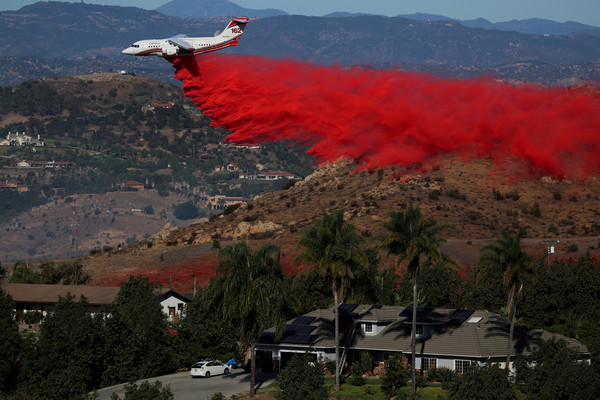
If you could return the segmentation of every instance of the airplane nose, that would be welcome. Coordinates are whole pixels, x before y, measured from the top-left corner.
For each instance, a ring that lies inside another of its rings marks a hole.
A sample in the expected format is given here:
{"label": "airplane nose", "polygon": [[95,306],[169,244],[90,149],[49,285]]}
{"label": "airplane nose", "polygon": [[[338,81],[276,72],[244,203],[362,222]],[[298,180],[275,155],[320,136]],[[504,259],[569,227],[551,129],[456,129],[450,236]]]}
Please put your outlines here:
{"label": "airplane nose", "polygon": [[122,52],[122,54],[130,55],[132,54],[132,50],[130,46],[129,48],[124,49]]}

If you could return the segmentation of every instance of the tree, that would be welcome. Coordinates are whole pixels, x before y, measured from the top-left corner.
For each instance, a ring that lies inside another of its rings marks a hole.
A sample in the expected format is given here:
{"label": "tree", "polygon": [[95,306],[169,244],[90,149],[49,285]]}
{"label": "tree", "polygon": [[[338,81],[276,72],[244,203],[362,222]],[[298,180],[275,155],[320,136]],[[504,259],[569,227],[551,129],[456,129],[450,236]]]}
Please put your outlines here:
{"label": "tree", "polygon": [[148,279],[141,277],[130,277],[128,281],[121,284],[121,288],[114,302],[106,309],[107,313],[104,319],[103,334],[105,345],[105,369],[102,376],[102,385],[109,385],[156,376],[173,371],[175,367],[174,357],[169,347],[168,323],[159,303],[159,293],[156,287],[151,284]]}
{"label": "tree", "polygon": [[178,204],[175,208],[174,214],[177,219],[185,220],[197,218],[199,215],[199,211],[197,207],[191,202],[186,202],[184,203]]}
{"label": "tree", "polygon": [[[234,319],[225,317],[219,310],[225,299],[223,295],[224,277],[214,277],[206,287],[199,291],[191,303],[185,307],[183,317],[179,323],[177,339],[182,345],[180,353],[180,363],[188,366],[202,358],[228,359],[234,356],[239,356],[238,339],[236,335],[236,324]],[[223,332],[231,333],[225,336]]]}
{"label": "tree", "polygon": [[324,371],[318,363],[314,363],[307,354],[302,355],[294,354],[290,360],[281,372],[279,376],[280,400],[295,400],[299,399],[308,400],[324,400],[328,399],[328,392],[324,380]]}
{"label": "tree", "polygon": [[451,399],[470,400],[512,400],[517,398],[508,378],[508,372],[499,368],[497,364],[487,364],[482,367],[474,364],[469,370],[455,379],[450,386],[449,394]]}
{"label": "tree", "polygon": [[285,312],[288,307],[288,295],[290,291],[280,266],[280,248],[275,245],[264,245],[254,253],[245,242],[241,242],[224,248],[219,251],[219,256],[222,260],[217,268],[217,274],[227,279],[222,279],[222,295],[221,310],[224,316],[239,321],[239,331],[241,342],[251,348],[251,370],[250,395],[255,396],[255,371],[256,367],[255,344],[259,338],[261,332],[270,327],[276,326],[280,332],[285,320]]}
{"label": "tree", "polygon": [[19,354],[20,344],[20,338],[16,321],[13,314],[14,304],[10,295],[4,292],[0,288],[0,393],[7,393],[13,389],[16,381],[17,363],[17,359]]}
{"label": "tree", "polygon": [[11,276],[7,282],[10,283],[38,284],[42,282],[40,274],[31,270],[26,263],[22,262],[16,262],[13,267],[13,271]]}
{"label": "tree", "polygon": [[40,335],[34,350],[25,357],[22,368],[25,384],[22,389],[35,398],[59,398],[82,399],[87,397],[87,393],[99,385],[102,365],[99,350],[102,346],[97,323],[90,314],[87,300],[84,296],[77,302],[73,296],[68,294],[64,298],[60,297],[52,312],[47,315],[40,327]]}
{"label": "tree", "polygon": [[334,335],[336,366],[336,391],[340,390],[340,379],[341,367],[339,357],[339,320],[338,309],[343,300],[347,280],[353,277],[353,269],[357,267],[365,267],[369,264],[367,257],[361,246],[363,239],[358,234],[354,225],[350,224],[345,224],[342,210],[337,210],[331,215],[325,215],[321,219],[314,221],[312,225],[304,231],[298,245],[304,247],[303,253],[295,259],[296,263],[314,263],[322,275],[332,277],[332,291],[334,299],[334,317],[335,331]]}
{"label": "tree", "polygon": [[528,399],[565,399],[569,398],[582,399],[600,398],[600,377],[594,365],[581,361],[583,357],[576,349],[569,347],[564,340],[552,338],[532,350],[530,355],[517,361],[518,377],[518,386],[526,394]]}
{"label": "tree", "polygon": [[503,230],[501,238],[491,243],[484,245],[480,250],[481,257],[477,262],[477,267],[479,268],[478,275],[485,275],[499,270],[503,271],[503,284],[509,288],[507,304],[507,310],[510,320],[509,336],[506,360],[506,368],[508,371],[512,350],[512,345],[514,330],[514,323],[516,307],[516,298],[521,291],[525,281],[531,281],[535,280],[535,273],[531,263],[532,259],[522,249],[521,244],[521,240],[524,234],[522,229],[514,236]]}
{"label": "tree", "polygon": [[421,265],[430,263],[434,260],[439,262],[443,261],[451,264],[455,263],[441,253],[440,248],[447,241],[440,235],[443,230],[450,228],[449,224],[433,223],[423,217],[419,206],[414,206],[410,204],[405,212],[390,212],[388,221],[382,223],[383,228],[389,232],[383,240],[381,247],[397,257],[396,267],[398,268],[406,262],[406,270],[411,279],[413,292],[411,342],[412,354],[411,360],[412,370],[412,394],[416,397],[416,379],[415,372],[416,350],[417,289],[417,278],[420,271]]}

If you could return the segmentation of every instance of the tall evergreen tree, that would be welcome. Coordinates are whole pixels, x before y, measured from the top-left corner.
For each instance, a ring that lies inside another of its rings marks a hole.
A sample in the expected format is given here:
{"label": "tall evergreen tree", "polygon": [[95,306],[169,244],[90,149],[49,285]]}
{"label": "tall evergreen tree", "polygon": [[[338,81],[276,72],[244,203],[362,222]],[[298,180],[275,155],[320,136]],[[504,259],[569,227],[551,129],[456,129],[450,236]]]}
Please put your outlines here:
{"label": "tall evergreen tree", "polygon": [[334,335],[336,366],[336,391],[340,391],[340,378],[341,368],[339,356],[339,319],[338,310],[339,306],[344,300],[344,293],[347,280],[353,277],[353,269],[360,267],[367,267],[368,259],[361,247],[363,239],[356,231],[355,225],[344,223],[343,211],[337,210],[331,215],[325,215],[321,219],[314,221],[312,225],[303,232],[298,245],[305,248],[303,253],[295,259],[297,263],[314,263],[322,275],[330,276],[332,280],[332,291],[334,299],[334,317],[335,331]]}
{"label": "tall evergreen tree", "polygon": [[419,206],[410,205],[404,212],[389,212],[389,219],[381,224],[388,232],[380,247],[397,256],[397,268],[406,263],[406,271],[411,278],[413,294],[411,341],[412,355],[411,359],[412,371],[412,394],[416,397],[416,377],[415,372],[416,350],[417,291],[417,278],[422,265],[433,261],[454,263],[441,253],[440,247],[447,242],[441,235],[443,230],[450,228],[450,225],[441,223],[435,224],[423,217]]}

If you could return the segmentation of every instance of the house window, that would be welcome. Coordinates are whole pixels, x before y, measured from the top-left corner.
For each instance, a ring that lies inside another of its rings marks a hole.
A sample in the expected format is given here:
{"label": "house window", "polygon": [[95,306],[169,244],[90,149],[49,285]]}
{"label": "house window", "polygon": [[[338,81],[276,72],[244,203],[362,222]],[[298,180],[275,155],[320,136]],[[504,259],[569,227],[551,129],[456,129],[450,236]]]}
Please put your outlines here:
{"label": "house window", "polygon": [[421,370],[424,371],[425,371],[431,368],[437,368],[437,359],[431,358],[423,358],[421,362]]}
{"label": "house window", "polygon": [[418,336],[422,336],[424,332],[423,327],[423,325],[416,325],[416,335]]}
{"label": "house window", "polygon": [[366,324],[365,322],[364,329],[365,333],[372,333],[373,331],[373,327],[372,323],[367,322]]}
{"label": "house window", "polygon": [[455,360],[455,371],[458,373],[462,374],[468,371],[469,367],[470,367],[471,361],[467,360]]}

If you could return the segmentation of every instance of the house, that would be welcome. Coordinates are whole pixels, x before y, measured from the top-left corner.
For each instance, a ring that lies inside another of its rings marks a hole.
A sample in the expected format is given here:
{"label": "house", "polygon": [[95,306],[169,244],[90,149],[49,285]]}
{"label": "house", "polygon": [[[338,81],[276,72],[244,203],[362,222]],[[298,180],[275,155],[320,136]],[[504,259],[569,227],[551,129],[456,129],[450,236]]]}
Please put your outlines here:
{"label": "house", "polygon": [[239,175],[239,179],[260,180],[272,181],[279,180],[285,180],[283,179],[292,180],[302,180],[302,178],[296,175],[290,173],[284,172],[263,172],[259,170],[258,172],[246,173],[242,173]]}
{"label": "house", "polygon": [[130,180],[126,182],[125,181],[125,186],[128,188],[139,190],[144,190],[145,187],[144,183],[139,182],[134,180]]}
{"label": "house", "polygon": [[237,163],[231,163],[227,165],[227,170],[230,171],[235,171],[239,170],[239,164]]}
{"label": "house", "polygon": [[0,146],[38,146],[42,147],[46,145],[43,139],[41,139],[40,135],[37,135],[37,139],[32,137],[24,132],[20,135],[18,132],[14,133],[9,132],[4,140],[0,141]]}
{"label": "house", "polygon": [[13,180],[3,180],[5,181],[0,181],[0,191],[5,190],[15,191],[20,192],[26,192],[30,189],[28,185],[24,185],[21,181]]}
{"label": "house", "polygon": [[226,208],[229,206],[237,204],[243,204],[247,203],[252,199],[240,197],[230,197],[218,195],[208,197],[209,208],[212,210],[221,210]]}
{"label": "house", "polygon": [[170,322],[178,322],[186,305],[192,302],[192,299],[171,289],[161,289],[160,303],[164,314],[166,314]]}
{"label": "house", "polygon": [[256,179],[261,180],[281,180],[285,179],[292,180],[300,180],[302,179],[298,176],[290,173],[277,171],[275,172],[261,172],[263,171],[256,173]]}
{"label": "house", "polygon": [[59,169],[65,169],[73,167],[74,164],[72,162],[60,161],[41,161],[25,160],[18,163],[17,166],[20,168],[36,168]]}
{"label": "house", "polygon": [[[416,334],[417,344],[416,369],[423,372],[430,368],[445,367],[462,373],[473,363],[484,364],[488,362],[498,363],[503,368],[505,364],[508,344],[509,322],[496,315],[483,310],[461,309],[435,309],[418,307]],[[360,360],[360,352],[369,351],[375,362],[382,366],[387,358],[396,354],[404,354],[410,362],[411,356],[411,333],[412,307],[350,304],[343,304],[339,306],[340,332],[340,356],[343,364]],[[296,353],[308,353],[318,360],[335,360],[334,325],[334,309],[316,310],[288,321],[280,338],[276,339],[273,329],[263,332],[256,346],[258,356],[269,358],[280,368]],[[563,339],[582,354],[589,354],[587,348],[578,341],[545,331],[515,326],[512,350],[512,357],[522,354],[528,354],[530,349],[553,337]]]}
{"label": "house", "polygon": [[[15,317],[19,322],[23,322],[23,314],[27,312],[38,312],[43,316],[50,312],[60,297],[66,297],[69,292],[78,302],[83,295],[88,301],[90,314],[100,312],[101,307],[113,303],[121,287],[106,287],[82,285],[63,285],[29,284],[1,283],[0,288],[11,296],[15,305]],[[160,296],[159,301],[164,313],[171,322],[176,322],[179,318],[186,305],[190,303],[191,299],[169,288],[160,289]]]}

